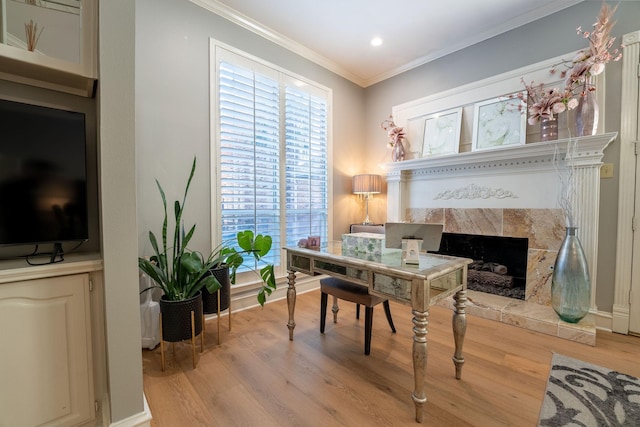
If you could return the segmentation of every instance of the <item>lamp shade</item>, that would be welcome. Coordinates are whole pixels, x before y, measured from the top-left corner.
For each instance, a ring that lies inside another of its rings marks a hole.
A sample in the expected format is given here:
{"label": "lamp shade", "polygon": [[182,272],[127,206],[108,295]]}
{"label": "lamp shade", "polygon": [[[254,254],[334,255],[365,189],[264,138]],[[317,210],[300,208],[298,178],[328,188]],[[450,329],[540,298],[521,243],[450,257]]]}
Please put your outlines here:
{"label": "lamp shade", "polygon": [[382,180],[380,175],[368,174],[361,174],[353,177],[353,194],[377,194],[381,192],[382,188]]}

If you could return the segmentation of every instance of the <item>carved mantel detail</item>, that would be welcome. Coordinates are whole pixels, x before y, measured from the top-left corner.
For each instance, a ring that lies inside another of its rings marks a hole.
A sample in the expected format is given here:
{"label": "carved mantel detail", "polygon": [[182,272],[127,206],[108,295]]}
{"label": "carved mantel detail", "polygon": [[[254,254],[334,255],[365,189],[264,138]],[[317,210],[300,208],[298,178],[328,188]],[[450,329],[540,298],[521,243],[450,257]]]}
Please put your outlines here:
{"label": "carved mantel detail", "polygon": [[499,199],[510,198],[519,198],[513,192],[500,188],[495,189],[484,186],[479,186],[475,184],[469,184],[469,185],[452,190],[448,190],[441,192],[434,198],[435,200],[462,199],[486,199],[495,198]]}

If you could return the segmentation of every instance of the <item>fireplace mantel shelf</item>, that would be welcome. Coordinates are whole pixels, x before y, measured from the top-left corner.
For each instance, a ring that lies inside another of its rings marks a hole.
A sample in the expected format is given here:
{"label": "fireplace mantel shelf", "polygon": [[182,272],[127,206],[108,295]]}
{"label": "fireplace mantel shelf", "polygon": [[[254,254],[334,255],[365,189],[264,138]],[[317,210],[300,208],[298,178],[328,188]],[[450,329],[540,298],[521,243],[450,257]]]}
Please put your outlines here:
{"label": "fireplace mantel shelf", "polygon": [[[385,168],[388,174],[395,175],[405,171],[416,171],[435,168],[457,167],[456,169],[476,166],[486,163],[505,162],[522,164],[542,158],[553,156],[557,149],[562,154],[566,153],[568,144],[576,139],[568,139],[540,142],[514,146],[448,155],[407,160],[399,162],[385,163]],[[601,161],[604,149],[617,138],[618,132],[614,132],[578,138],[574,159],[577,164],[593,164]]]}

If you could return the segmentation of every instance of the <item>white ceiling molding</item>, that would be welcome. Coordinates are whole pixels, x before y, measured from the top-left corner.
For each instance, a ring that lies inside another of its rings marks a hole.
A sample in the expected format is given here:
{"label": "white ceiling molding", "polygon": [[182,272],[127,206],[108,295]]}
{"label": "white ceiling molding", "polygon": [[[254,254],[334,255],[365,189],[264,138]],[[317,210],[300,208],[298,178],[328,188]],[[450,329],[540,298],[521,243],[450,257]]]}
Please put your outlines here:
{"label": "white ceiling molding", "polygon": [[363,87],[369,86],[430,62],[463,49],[524,25],[584,1],[586,0],[573,0],[561,9],[551,4],[522,15],[515,19],[503,23],[503,25],[495,27],[488,31],[478,34],[473,37],[455,42],[429,55],[419,58],[393,70],[379,75],[372,79],[365,81]]}
{"label": "white ceiling molding", "polygon": [[281,34],[262,25],[258,22],[221,3],[216,0],[189,0],[193,3],[230,21],[260,36],[297,54],[363,87],[365,83],[362,78],[350,72],[335,62],[327,58]]}
{"label": "white ceiling molding", "polygon": [[230,21],[315,63],[345,78],[362,87],[367,87],[445,56],[493,37],[582,2],[586,0],[566,0],[560,7],[557,2],[552,2],[512,19],[506,21],[501,25],[493,27],[486,31],[461,40],[455,41],[434,52],[371,78],[366,78],[351,72],[338,63],[295,41],[226,5],[218,0],[189,0],[193,3]]}

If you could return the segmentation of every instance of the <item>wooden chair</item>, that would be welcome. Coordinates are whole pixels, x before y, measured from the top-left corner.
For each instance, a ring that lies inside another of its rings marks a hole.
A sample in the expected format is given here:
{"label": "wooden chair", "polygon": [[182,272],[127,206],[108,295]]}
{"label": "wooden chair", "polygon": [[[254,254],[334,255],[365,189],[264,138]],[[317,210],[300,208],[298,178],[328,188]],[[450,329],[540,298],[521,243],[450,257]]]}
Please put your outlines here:
{"label": "wooden chair", "polygon": [[321,303],[320,332],[324,333],[326,318],[328,295],[334,296],[334,304],[332,309],[334,316],[334,323],[337,323],[337,317],[338,307],[335,298],[344,300],[365,306],[365,331],[364,352],[365,356],[370,354],[373,315],[374,306],[382,302],[384,307],[387,320],[394,334],[396,331],[392,319],[388,300],[368,293],[368,287],[337,278],[331,277],[320,279],[321,289]]}

